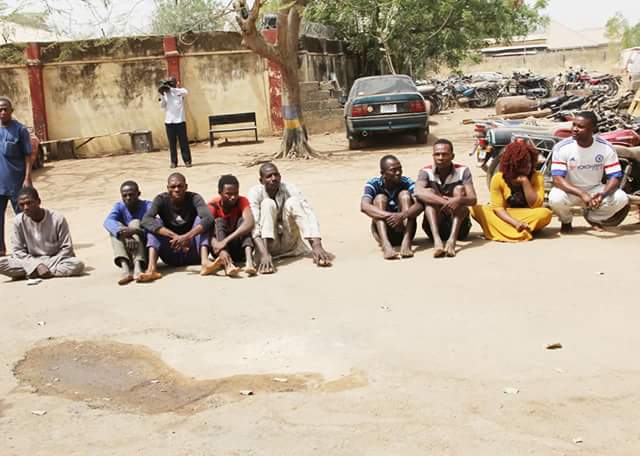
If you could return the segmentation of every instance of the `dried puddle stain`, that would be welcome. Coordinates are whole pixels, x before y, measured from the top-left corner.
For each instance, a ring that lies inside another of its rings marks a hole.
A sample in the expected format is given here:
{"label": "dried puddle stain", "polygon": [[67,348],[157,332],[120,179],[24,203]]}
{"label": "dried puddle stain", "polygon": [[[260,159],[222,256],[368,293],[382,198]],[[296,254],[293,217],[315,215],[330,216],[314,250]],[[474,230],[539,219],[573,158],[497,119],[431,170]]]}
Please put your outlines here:
{"label": "dried puddle stain", "polygon": [[91,407],[112,409],[129,413],[156,414],[170,412],[181,414],[192,414],[211,407],[215,407],[231,402],[246,399],[240,392],[251,391],[255,394],[265,393],[310,392],[337,392],[365,386],[367,381],[363,374],[356,372],[334,381],[327,382],[318,373],[241,375],[209,380],[198,380],[187,377],[166,365],[156,353],[143,346],[113,342],[65,341],[49,345],[33,348],[15,365],[14,374],[19,380],[34,387],[38,394],[57,396],[88,403]]}

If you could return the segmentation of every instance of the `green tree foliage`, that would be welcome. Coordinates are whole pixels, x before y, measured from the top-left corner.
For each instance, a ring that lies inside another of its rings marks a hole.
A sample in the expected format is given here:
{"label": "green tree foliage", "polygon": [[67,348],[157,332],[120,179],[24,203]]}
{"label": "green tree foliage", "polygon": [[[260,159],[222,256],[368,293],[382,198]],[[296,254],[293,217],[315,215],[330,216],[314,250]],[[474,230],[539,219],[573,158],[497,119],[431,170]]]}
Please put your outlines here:
{"label": "green tree foliage", "polygon": [[608,20],[606,24],[606,30],[607,38],[613,41],[620,42],[620,46],[623,48],[628,48],[638,46],[640,46],[640,22],[639,22],[632,26],[620,12],[618,12]]}
{"label": "green tree foliage", "polygon": [[153,32],[159,34],[178,34],[188,32],[202,32],[220,29],[224,22],[225,6],[218,0],[156,0],[156,5],[153,16],[152,27]]}
{"label": "green tree foliage", "polygon": [[387,61],[388,67],[399,72],[407,72],[412,67],[417,73],[427,65],[434,66],[441,64],[455,66],[475,50],[486,46],[489,39],[508,43],[513,37],[525,35],[546,22],[542,12],[548,0],[542,0],[526,3],[515,0],[317,0],[309,3],[304,19],[334,26],[352,51],[364,56],[362,72],[371,74],[378,68],[381,60]]}

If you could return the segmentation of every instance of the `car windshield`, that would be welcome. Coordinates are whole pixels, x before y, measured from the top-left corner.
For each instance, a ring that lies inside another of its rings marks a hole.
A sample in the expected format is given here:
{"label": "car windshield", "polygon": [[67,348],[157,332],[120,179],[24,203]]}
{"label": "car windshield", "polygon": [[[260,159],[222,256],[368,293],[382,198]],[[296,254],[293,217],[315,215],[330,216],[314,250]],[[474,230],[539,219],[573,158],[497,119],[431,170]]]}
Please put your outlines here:
{"label": "car windshield", "polygon": [[378,78],[361,80],[357,84],[355,92],[355,96],[376,95],[389,93],[410,92],[414,92],[416,89],[409,79],[401,78],[388,77],[386,78]]}

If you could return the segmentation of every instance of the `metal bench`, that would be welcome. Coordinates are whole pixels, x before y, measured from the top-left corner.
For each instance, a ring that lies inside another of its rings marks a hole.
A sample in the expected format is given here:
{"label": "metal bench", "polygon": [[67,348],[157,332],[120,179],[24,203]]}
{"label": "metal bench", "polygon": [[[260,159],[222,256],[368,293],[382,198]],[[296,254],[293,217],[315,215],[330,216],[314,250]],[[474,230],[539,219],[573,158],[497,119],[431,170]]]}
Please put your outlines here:
{"label": "metal bench", "polygon": [[[213,147],[214,143],[214,134],[217,133],[241,131],[254,131],[255,137],[255,141],[258,142],[258,133],[255,112],[247,112],[245,113],[228,114],[218,115],[212,115],[208,117],[209,121],[209,135],[210,147]],[[220,128],[221,125],[232,125],[234,124],[246,124],[240,126]]]}

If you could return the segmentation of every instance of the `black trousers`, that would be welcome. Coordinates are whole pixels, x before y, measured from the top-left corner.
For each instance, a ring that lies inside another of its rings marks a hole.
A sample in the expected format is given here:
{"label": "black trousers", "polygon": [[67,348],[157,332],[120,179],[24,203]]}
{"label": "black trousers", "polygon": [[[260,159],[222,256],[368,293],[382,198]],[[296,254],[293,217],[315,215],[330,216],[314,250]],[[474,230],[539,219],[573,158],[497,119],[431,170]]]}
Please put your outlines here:
{"label": "black trousers", "polygon": [[[229,244],[225,250],[229,253],[234,262],[242,262],[246,261],[244,248],[248,246],[253,248],[254,246],[251,233],[241,239],[237,239]],[[243,222],[243,218],[241,216],[236,223],[236,226],[230,226],[224,218],[220,217],[215,219],[214,224],[214,236],[217,241],[222,241],[238,227]]]}
{"label": "black trousers", "polygon": [[169,146],[171,163],[176,166],[178,162],[177,153],[177,144],[179,141],[181,153],[184,164],[191,164],[192,160],[187,136],[186,123],[182,122],[183,123],[165,124]]}

